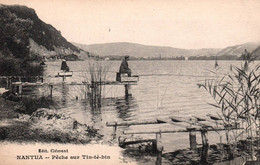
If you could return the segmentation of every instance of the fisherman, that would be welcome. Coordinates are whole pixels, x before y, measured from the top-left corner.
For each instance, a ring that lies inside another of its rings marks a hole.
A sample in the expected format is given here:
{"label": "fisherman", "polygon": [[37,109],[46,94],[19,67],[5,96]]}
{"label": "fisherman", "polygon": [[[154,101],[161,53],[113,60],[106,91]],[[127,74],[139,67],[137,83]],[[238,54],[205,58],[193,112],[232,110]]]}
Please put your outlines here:
{"label": "fisherman", "polygon": [[128,62],[127,61],[129,60],[129,56],[125,56],[122,62],[121,63],[119,71],[120,74],[127,74],[129,78],[131,75],[131,70],[128,66]]}
{"label": "fisherman", "polygon": [[64,72],[69,72],[69,68],[67,64],[65,59],[63,59],[62,62],[61,66],[61,70],[66,71]]}

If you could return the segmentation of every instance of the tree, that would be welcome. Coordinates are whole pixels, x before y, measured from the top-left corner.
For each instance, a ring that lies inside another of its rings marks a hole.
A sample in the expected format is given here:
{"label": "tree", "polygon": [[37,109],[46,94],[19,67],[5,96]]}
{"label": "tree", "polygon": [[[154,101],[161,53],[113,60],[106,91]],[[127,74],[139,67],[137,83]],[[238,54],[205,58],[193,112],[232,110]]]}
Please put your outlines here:
{"label": "tree", "polygon": [[17,17],[16,14],[10,12],[7,8],[3,7],[0,10],[0,51],[6,56],[11,55],[17,58],[26,58],[29,54],[29,40],[30,34],[29,36],[29,31],[32,27],[33,23],[30,19],[22,19]]}

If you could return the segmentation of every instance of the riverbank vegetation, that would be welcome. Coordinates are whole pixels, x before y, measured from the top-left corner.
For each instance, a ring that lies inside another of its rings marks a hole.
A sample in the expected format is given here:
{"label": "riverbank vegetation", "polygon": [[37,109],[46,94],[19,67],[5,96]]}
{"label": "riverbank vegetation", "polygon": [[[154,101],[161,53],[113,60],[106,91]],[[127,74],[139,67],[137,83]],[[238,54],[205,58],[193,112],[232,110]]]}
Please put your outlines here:
{"label": "riverbank vegetation", "polygon": [[[260,112],[259,114],[260,106],[260,64],[252,64],[255,58],[248,52],[246,51],[241,57],[243,60],[243,65],[239,67],[231,65],[230,68],[231,72],[227,74],[220,78],[220,77],[217,73],[218,68],[216,68],[216,78],[212,80],[205,80],[205,84],[198,84],[198,86],[204,89],[212,96],[216,103],[211,104],[211,105],[220,109],[218,115],[221,119],[222,123],[225,127],[226,138],[227,144],[231,146],[227,148],[230,158],[234,157],[235,150],[239,141],[244,140],[249,147],[249,151],[250,159],[259,161],[260,149],[260,141],[259,137],[260,127]],[[231,129],[234,125],[238,128],[243,129],[240,131]]]}
{"label": "riverbank vegetation", "polygon": [[101,139],[102,135],[98,134],[97,130],[85,124],[81,124],[76,120],[70,117],[65,114],[60,113],[51,103],[53,102],[46,98],[27,98],[22,101],[14,101],[6,100],[2,97],[0,97],[0,117],[1,121],[0,126],[0,140],[8,141],[23,142],[50,142],[67,143],[84,144],[88,143],[93,140],[95,142]]}

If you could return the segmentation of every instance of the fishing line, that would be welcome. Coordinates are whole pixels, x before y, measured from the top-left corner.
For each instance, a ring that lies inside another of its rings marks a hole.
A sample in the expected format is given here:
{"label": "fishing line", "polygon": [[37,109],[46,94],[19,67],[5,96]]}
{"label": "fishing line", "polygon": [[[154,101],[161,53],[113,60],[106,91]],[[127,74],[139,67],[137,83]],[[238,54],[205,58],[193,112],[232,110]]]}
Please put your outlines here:
{"label": "fishing line", "polygon": [[144,75],[137,75],[140,77],[148,76],[146,77],[153,76],[169,76],[184,77],[216,77],[214,76],[199,75],[183,75],[169,74],[142,74]]}

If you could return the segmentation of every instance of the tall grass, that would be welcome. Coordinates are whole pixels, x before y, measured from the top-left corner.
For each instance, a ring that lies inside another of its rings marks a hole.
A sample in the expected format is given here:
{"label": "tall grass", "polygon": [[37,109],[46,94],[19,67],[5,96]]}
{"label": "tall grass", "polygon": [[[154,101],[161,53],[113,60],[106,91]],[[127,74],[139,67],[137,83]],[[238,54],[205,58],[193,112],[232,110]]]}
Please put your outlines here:
{"label": "tall grass", "polygon": [[101,103],[102,89],[104,89],[104,86],[101,84],[107,80],[108,73],[110,68],[110,64],[107,62],[106,61],[92,60],[93,61],[88,61],[88,63],[87,65],[83,67],[85,71],[84,77],[86,84],[91,84],[90,86],[88,85],[83,89],[86,90],[88,94],[88,97],[92,106],[97,107],[95,106],[101,107]]}
{"label": "tall grass", "polygon": [[[226,130],[226,138],[228,143],[233,140],[237,143],[237,140],[245,135],[245,136],[250,142],[251,158],[254,159],[255,153],[253,141],[258,140],[259,142],[260,122],[260,83],[260,64],[257,65],[251,68],[250,67],[251,62],[253,61],[250,53],[246,52],[242,67],[231,66],[232,71],[224,76],[219,80],[218,78],[211,80],[205,80],[205,84],[198,84],[198,86],[203,88],[212,96],[215,101],[215,103],[211,105],[220,109],[219,117],[221,118]],[[242,128],[242,133],[232,129],[234,126]]]}

